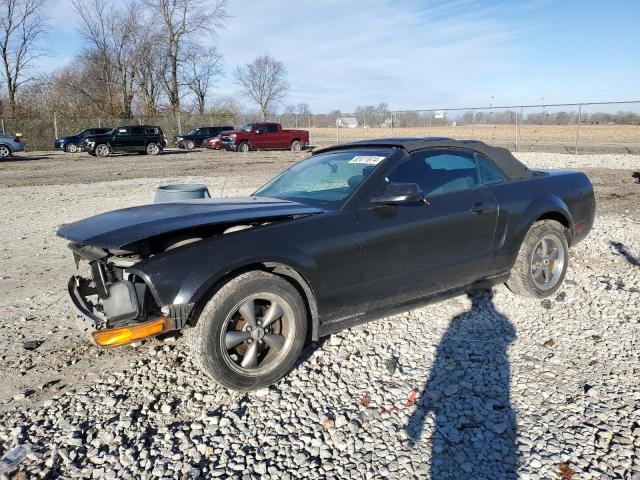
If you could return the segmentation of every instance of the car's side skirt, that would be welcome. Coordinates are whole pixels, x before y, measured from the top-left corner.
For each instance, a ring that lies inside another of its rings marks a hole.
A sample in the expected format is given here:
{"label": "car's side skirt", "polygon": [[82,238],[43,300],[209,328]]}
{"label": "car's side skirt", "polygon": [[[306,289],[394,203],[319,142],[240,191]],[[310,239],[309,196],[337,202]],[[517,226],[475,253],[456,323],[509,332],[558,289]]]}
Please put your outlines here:
{"label": "car's side skirt", "polygon": [[508,272],[480,280],[471,284],[440,292],[415,299],[399,304],[364,312],[328,323],[321,323],[319,327],[319,337],[325,336],[339,331],[375,320],[422,307],[464,294],[474,290],[486,289],[498,284],[504,283],[508,280],[510,273]]}

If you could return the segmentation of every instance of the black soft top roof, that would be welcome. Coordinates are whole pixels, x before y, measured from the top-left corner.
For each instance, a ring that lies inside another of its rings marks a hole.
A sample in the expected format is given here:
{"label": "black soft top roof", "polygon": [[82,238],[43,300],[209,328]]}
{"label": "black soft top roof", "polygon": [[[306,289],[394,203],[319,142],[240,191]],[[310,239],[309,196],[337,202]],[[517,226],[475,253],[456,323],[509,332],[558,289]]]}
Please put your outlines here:
{"label": "black soft top roof", "polygon": [[314,155],[321,153],[351,148],[374,147],[390,147],[401,148],[409,153],[429,148],[439,147],[466,148],[482,154],[491,159],[495,164],[509,179],[514,180],[532,177],[534,173],[512,155],[510,151],[504,148],[491,146],[480,141],[470,140],[456,140],[444,137],[405,138],[386,138],[357,141],[325,148],[313,151]]}

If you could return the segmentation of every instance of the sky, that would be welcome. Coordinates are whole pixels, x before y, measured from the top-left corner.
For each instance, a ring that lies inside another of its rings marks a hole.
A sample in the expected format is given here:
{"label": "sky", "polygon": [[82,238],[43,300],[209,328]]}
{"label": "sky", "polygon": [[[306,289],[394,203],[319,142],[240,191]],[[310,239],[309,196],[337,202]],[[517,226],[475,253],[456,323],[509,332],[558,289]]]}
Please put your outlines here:
{"label": "sky", "polygon": [[[224,57],[225,76],[217,82],[216,95],[236,95],[239,89],[233,80],[233,70],[266,52],[286,64],[290,91],[281,106],[306,102],[316,114],[333,110],[352,111],[359,105],[386,103],[393,110],[630,100],[640,100],[640,0],[520,0],[504,1],[452,0],[448,1],[412,0],[259,0],[229,0],[230,18],[216,36],[202,36],[203,43],[215,43]],[[40,62],[39,69],[44,72],[53,70],[77,59],[83,42],[77,31],[77,18],[70,0],[50,0],[51,30],[46,43],[51,55]]]}

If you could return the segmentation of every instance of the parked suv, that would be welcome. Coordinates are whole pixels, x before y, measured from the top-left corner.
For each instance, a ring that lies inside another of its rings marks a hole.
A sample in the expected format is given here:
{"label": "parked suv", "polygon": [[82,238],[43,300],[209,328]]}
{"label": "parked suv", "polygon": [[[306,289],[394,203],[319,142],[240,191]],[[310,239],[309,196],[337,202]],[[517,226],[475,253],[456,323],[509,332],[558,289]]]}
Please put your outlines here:
{"label": "parked suv", "polygon": [[166,146],[166,140],[162,130],[159,126],[143,125],[133,125],[131,126],[122,126],[114,129],[107,134],[95,135],[88,135],[83,139],[81,144],[82,150],[87,152],[91,155],[105,157],[112,153],[129,152],[135,152],[143,154],[156,155],[160,154]]}
{"label": "parked suv", "polygon": [[24,151],[24,145],[19,137],[7,136],[9,135],[0,134],[0,159],[7,158],[16,152]]}
{"label": "parked suv", "polygon": [[112,128],[99,128],[92,128],[86,129],[74,135],[59,138],[54,141],[54,149],[62,150],[69,153],[75,153],[79,151],[81,142],[86,136],[106,134],[111,132]]}
{"label": "parked suv", "polygon": [[233,130],[232,126],[219,126],[215,127],[203,127],[197,128],[189,132],[188,134],[174,137],[174,144],[180,148],[184,148],[191,150],[197,147],[201,147],[202,143],[205,139],[219,136],[224,131]]}

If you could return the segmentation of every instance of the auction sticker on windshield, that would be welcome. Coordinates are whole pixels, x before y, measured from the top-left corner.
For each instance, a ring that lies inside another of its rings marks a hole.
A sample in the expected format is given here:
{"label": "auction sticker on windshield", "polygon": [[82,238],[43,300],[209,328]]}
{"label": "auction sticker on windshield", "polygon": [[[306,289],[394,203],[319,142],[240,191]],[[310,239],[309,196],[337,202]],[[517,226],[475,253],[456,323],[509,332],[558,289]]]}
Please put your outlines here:
{"label": "auction sticker on windshield", "polygon": [[361,164],[376,165],[387,157],[381,156],[372,156],[360,155],[352,158],[348,163],[353,164]]}

